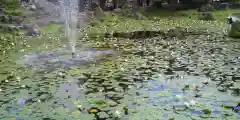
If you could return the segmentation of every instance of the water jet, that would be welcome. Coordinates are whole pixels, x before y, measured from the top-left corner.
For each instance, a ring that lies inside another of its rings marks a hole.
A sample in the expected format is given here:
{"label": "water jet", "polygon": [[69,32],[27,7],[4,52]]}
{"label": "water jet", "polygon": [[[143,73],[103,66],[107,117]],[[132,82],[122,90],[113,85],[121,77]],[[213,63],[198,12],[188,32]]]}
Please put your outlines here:
{"label": "water jet", "polygon": [[77,36],[76,32],[77,30],[78,12],[79,8],[78,4],[78,0],[61,0],[59,1],[60,5],[61,20],[62,19],[64,21],[65,25],[64,23],[65,31],[65,35],[67,38],[69,42],[69,45],[71,49],[72,55],[75,54],[75,49]]}

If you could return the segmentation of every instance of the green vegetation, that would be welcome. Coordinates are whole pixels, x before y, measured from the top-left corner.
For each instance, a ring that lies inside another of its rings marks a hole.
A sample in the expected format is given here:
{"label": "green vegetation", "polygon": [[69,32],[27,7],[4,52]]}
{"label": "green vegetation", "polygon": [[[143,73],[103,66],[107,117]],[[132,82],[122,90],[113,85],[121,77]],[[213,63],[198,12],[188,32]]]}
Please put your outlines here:
{"label": "green vegetation", "polygon": [[17,9],[11,10],[13,9],[8,9],[7,11],[6,9],[6,14],[11,15],[12,15],[16,16],[23,15],[28,11],[21,9]]}
{"label": "green vegetation", "polygon": [[20,0],[0,0],[0,7],[2,8],[11,9],[15,9],[20,7]]}
{"label": "green vegetation", "polygon": [[[99,20],[95,19],[87,28],[85,33],[78,39],[77,46],[101,49],[113,49],[119,53],[115,56],[104,57],[102,61],[91,64],[79,66],[75,66],[68,69],[59,69],[44,73],[35,71],[30,68],[26,68],[16,63],[22,55],[32,52],[37,52],[48,51],[68,44],[67,39],[58,34],[62,26],[55,24],[51,24],[42,28],[41,31],[48,34],[38,37],[26,37],[3,33],[0,38],[0,54],[5,56],[0,56],[0,99],[1,97],[0,119],[14,119],[18,118],[35,120],[50,119],[55,119],[60,120],[65,118],[69,120],[93,120],[97,117],[102,119],[117,120],[121,118],[126,118],[132,120],[139,120],[143,119],[152,120],[168,120],[217,119],[238,120],[238,115],[229,109],[225,109],[220,105],[227,104],[224,100],[234,99],[234,97],[224,95],[212,87],[215,83],[200,89],[202,97],[199,97],[195,100],[197,85],[201,85],[207,79],[198,74],[214,73],[211,77],[215,80],[219,79],[220,73],[233,70],[230,66],[226,67],[222,67],[227,58],[220,55],[228,54],[230,56],[233,51],[239,51],[239,45],[232,41],[239,39],[225,38],[225,30],[228,26],[225,17],[236,10],[220,11],[213,11],[216,21],[206,21],[198,20],[199,13],[195,11],[180,11],[173,13],[164,11],[152,13],[149,13],[143,10],[142,13],[150,19],[138,20],[132,17],[128,17],[118,14],[106,13],[106,17]],[[106,38],[101,33],[124,32],[141,31],[145,31],[149,30],[162,31],[168,35],[165,36],[161,35],[139,39],[117,38]],[[214,51],[212,49],[222,49],[222,53],[216,53],[214,57],[199,53],[196,50]],[[174,37],[168,36],[169,28],[178,31],[183,37],[178,36]],[[175,70],[182,67],[187,67],[183,69],[189,69],[189,76]],[[236,105],[238,101],[229,101],[230,107]],[[182,64],[175,64],[171,64],[172,61],[178,61]],[[186,62],[188,59],[192,60],[190,64]],[[172,80],[171,75],[177,78]],[[193,69],[197,69],[193,73]],[[80,89],[81,93],[77,93]],[[81,85],[76,85],[75,82]],[[172,72],[176,74],[169,74]]]}

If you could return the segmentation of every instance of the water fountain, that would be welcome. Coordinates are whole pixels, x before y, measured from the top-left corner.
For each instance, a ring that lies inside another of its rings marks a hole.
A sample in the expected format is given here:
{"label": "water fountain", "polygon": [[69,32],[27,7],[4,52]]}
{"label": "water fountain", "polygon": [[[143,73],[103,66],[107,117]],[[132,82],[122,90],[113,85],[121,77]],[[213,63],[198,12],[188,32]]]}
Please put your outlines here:
{"label": "water fountain", "polygon": [[71,48],[72,56],[73,57],[75,56],[76,48],[75,49],[76,45],[76,38],[77,24],[78,18],[77,20],[78,14],[78,9],[79,11],[78,2],[77,0],[61,0],[59,1],[60,3],[60,8],[62,12],[61,16],[64,21],[65,25],[65,34],[69,41],[69,44]]}
{"label": "water fountain", "polygon": [[[65,35],[68,41],[69,49],[66,50],[64,47],[61,47],[56,50],[48,51],[47,52],[31,53],[23,56],[23,61],[25,65],[28,65],[35,68],[39,68],[42,70],[53,70],[59,68],[65,68],[78,65],[84,63],[98,60],[99,56],[99,55],[108,54],[114,54],[114,51],[110,50],[102,51],[90,49],[83,48],[82,43],[80,48],[76,49],[76,44],[78,45],[76,41],[77,39],[78,41],[79,34],[83,34],[77,30],[80,25],[80,29],[84,29],[84,27],[88,24],[85,22],[83,22],[83,18],[78,16],[80,15],[79,11],[79,5],[78,0],[59,0],[59,4],[55,7],[58,9],[59,13],[60,20],[64,22],[64,29]],[[47,8],[46,7],[46,11],[50,13],[54,16],[56,16],[56,11],[52,12],[52,10],[47,11],[49,9]],[[83,1],[85,0],[80,0],[80,4],[84,4]],[[81,15],[84,14],[84,10],[81,14]]]}

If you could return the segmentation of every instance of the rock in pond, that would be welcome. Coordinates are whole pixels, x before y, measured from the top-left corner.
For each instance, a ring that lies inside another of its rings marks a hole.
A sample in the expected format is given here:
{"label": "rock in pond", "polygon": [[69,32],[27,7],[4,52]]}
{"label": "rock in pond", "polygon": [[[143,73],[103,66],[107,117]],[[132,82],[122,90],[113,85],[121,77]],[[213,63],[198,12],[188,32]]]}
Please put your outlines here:
{"label": "rock in pond", "polygon": [[227,19],[228,19],[229,28],[228,32],[228,36],[233,37],[240,37],[240,13],[235,13],[231,14]]}

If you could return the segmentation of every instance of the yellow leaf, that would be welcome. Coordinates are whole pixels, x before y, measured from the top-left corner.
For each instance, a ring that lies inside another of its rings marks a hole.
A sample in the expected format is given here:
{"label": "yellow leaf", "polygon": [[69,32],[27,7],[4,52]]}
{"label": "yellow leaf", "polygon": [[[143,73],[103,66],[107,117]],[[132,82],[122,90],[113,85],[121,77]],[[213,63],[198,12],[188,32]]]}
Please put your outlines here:
{"label": "yellow leaf", "polygon": [[90,108],[89,113],[97,113],[99,111],[96,109],[91,109]]}

